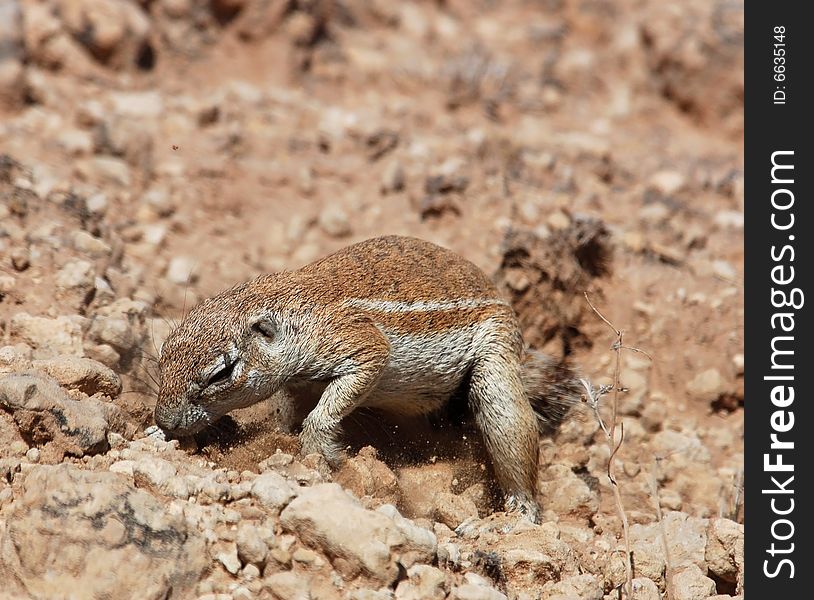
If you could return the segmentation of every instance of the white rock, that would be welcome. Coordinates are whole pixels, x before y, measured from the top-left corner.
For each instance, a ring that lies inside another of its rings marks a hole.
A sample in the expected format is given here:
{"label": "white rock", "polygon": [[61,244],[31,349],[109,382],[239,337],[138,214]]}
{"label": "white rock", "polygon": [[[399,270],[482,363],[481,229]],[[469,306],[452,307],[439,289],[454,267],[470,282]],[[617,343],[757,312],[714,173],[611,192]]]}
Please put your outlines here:
{"label": "white rock", "polygon": [[108,205],[107,197],[103,192],[98,192],[87,197],[85,201],[86,208],[93,214],[98,215],[103,215],[107,211]]}
{"label": "white rock", "polygon": [[136,462],[133,467],[134,478],[138,484],[140,479],[146,483],[157,488],[161,488],[165,486],[169,480],[175,477],[177,473],[176,467],[168,461],[157,457],[147,457]]}
{"label": "white rock", "polygon": [[216,558],[230,574],[235,575],[240,571],[241,565],[240,561],[238,557],[236,545],[234,543],[230,543],[227,549],[217,554]]}
{"label": "white rock", "polygon": [[92,359],[68,355],[42,360],[36,360],[31,364],[34,369],[43,372],[53,378],[64,388],[80,390],[89,396],[99,393],[112,397],[118,396],[121,391],[122,385],[120,378],[116,373],[104,365]]}
{"label": "white rock", "polygon": [[285,530],[295,532],[306,543],[321,548],[327,555],[343,558],[349,570],[361,571],[385,584],[393,582],[398,575],[398,562],[406,566],[415,562],[431,562],[435,557],[437,544],[433,533],[426,530],[421,533],[416,532],[405,518],[402,523],[383,513],[398,514],[394,507],[381,512],[369,511],[337,484],[320,484],[305,489],[281,512],[281,524]]}
{"label": "white rock", "polygon": [[631,600],[661,600],[661,596],[657,584],[650,579],[638,577],[640,578],[634,578],[632,582],[632,589]]}
{"label": "white rock", "polygon": [[88,255],[94,258],[98,258],[108,256],[111,252],[111,247],[103,240],[94,236],[87,232],[82,230],[78,230],[73,233],[72,238],[72,243],[75,249]]}
{"label": "white rock", "polygon": [[114,112],[121,116],[150,119],[162,116],[165,108],[164,102],[160,92],[156,91],[145,91],[143,92],[117,92],[110,94]]}
{"label": "white rock", "polygon": [[286,507],[297,495],[298,491],[297,487],[287,480],[277,472],[272,471],[268,471],[257,476],[252,484],[251,491],[251,495],[261,504],[265,507],[275,511],[279,511]]}
{"label": "white rock", "polygon": [[675,171],[664,170],[653,174],[650,179],[650,185],[663,195],[668,196],[675,194],[685,186],[686,180],[682,173]]}
{"label": "white rock", "polygon": [[65,264],[56,275],[56,282],[58,286],[64,289],[86,289],[94,286],[95,272],[94,266],[90,262],[82,260],[74,260]]}
{"label": "white rock", "polygon": [[726,382],[717,369],[713,368],[709,368],[697,374],[686,386],[687,390],[695,399],[705,402],[711,402],[717,400],[720,395],[726,390]]}
{"label": "white rock", "polygon": [[39,358],[44,358],[64,354],[79,356],[83,355],[83,346],[82,331],[86,319],[77,315],[49,318],[33,316],[27,313],[18,313],[11,318],[11,332],[35,349],[34,355]]}
{"label": "white rock", "polygon": [[266,586],[271,590],[275,597],[281,600],[310,600],[309,588],[307,575],[298,573],[291,571],[286,571],[271,575],[264,580]]}
{"label": "white rock", "polygon": [[701,569],[696,565],[691,565],[673,574],[671,579],[672,597],[675,600],[705,600],[716,593],[716,586],[713,580],[705,576]]}
{"label": "white rock", "polygon": [[243,563],[249,564],[262,565],[265,561],[268,549],[255,524],[248,523],[244,522],[238,527],[236,539],[237,549],[238,556]]}
{"label": "white rock", "polygon": [[184,285],[195,282],[195,277],[194,273],[197,262],[192,258],[184,256],[177,256],[171,259],[166,272],[167,279],[176,284]]}
{"label": "white rock", "polygon": [[321,228],[329,235],[335,237],[346,237],[352,233],[352,227],[347,213],[341,208],[337,206],[328,206],[322,210],[319,216],[318,222]]}

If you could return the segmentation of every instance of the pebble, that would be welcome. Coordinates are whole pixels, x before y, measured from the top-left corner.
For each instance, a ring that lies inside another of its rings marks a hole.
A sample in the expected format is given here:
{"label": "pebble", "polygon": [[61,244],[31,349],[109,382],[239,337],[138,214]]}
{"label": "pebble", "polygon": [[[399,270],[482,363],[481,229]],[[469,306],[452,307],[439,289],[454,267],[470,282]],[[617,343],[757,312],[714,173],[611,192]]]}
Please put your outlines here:
{"label": "pebble", "polygon": [[631,600],[661,600],[661,594],[656,583],[647,578],[639,577],[632,580],[632,591]]}
{"label": "pebble", "polygon": [[40,448],[29,448],[25,455],[26,459],[32,462],[40,462]]}
{"label": "pebble", "polygon": [[388,163],[382,175],[381,184],[381,193],[388,194],[398,192],[403,190],[405,186],[406,180],[404,169],[399,161],[395,160]]}
{"label": "pebble", "polygon": [[75,249],[93,258],[99,258],[107,256],[111,253],[111,246],[103,240],[94,236],[84,230],[79,230],[72,233],[72,243]]}
{"label": "pebble", "polygon": [[241,565],[240,560],[239,560],[236,547],[234,543],[230,543],[228,549],[217,554],[216,558],[230,574],[235,575],[240,571]]}
{"label": "pebble", "polygon": [[347,213],[341,208],[337,206],[328,206],[322,210],[318,218],[318,223],[324,232],[333,237],[341,238],[349,236],[352,232],[352,227]]}
{"label": "pebble", "polygon": [[177,256],[172,258],[167,268],[166,275],[167,279],[173,283],[180,285],[185,285],[193,283],[198,279],[194,272],[198,261],[186,256]]}
{"label": "pebble", "polygon": [[31,259],[29,250],[25,247],[13,247],[9,254],[12,266],[16,270],[21,272],[29,268]]}
{"label": "pebble", "polygon": [[97,192],[88,196],[85,201],[85,206],[90,213],[99,216],[103,215],[106,213],[108,206],[108,202],[107,195],[101,192]]}
{"label": "pebble", "polygon": [[17,456],[22,456],[26,455],[29,450],[29,446],[23,441],[19,440],[15,440],[9,445],[9,449],[12,455]]}
{"label": "pebble", "polygon": [[651,186],[664,196],[670,196],[682,190],[686,183],[686,179],[684,175],[677,171],[663,170],[652,175],[649,182]]}
{"label": "pebble", "polygon": [[299,574],[291,571],[276,573],[264,579],[264,583],[275,596],[281,600],[307,600],[310,596],[308,590],[308,581],[305,575]]}
{"label": "pebble", "polygon": [[736,280],[738,278],[736,269],[728,262],[723,260],[714,260],[712,263],[712,270],[714,274],[722,279],[730,281]]}
{"label": "pebble", "polygon": [[165,218],[171,216],[177,209],[177,205],[174,199],[166,189],[162,188],[151,188],[142,196],[142,202],[152,210],[160,217]]}
{"label": "pebble", "polygon": [[8,294],[13,291],[15,287],[16,281],[15,277],[10,275],[0,274],[0,297],[4,295]]}
{"label": "pebble", "polygon": [[93,287],[95,276],[95,270],[93,264],[87,261],[81,260],[74,260],[65,264],[56,275],[56,284],[63,289],[85,289]]}
{"label": "pebble", "polygon": [[686,387],[689,394],[699,401],[710,402],[715,401],[726,390],[726,382],[718,370],[714,368],[709,368],[699,373],[688,383]]}
{"label": "pebble", "polygon": [[266,557],[268,552],[268,548],[257,528],[255,524],[245,522],[240,524],[237,531],[236,540],[238,556],[243,563],[261,565],[265,563]]}
{"label": "pebble", "polygon": [[672,597],[675,600],[694,600],[705,599],[716,594],[716,586],[713,580],[705,576],[701,569],[697,565],[693,564],[673,574],[671,579]]}

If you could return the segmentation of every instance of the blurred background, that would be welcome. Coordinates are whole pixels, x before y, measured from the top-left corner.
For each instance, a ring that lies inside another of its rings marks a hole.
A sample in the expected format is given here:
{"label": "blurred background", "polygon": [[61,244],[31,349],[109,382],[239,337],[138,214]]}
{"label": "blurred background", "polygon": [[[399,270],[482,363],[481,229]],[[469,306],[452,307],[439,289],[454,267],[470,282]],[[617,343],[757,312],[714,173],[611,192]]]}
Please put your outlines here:
{"label": "blurred background", "polygon": [[[631,355],[623,373],[623,414],[630,422],[623,460],[679,455],[661,479],[666,506],[701,516],[724,514],[740,519],[743,405],[743,2],[736,0],[479,0],[395,1],[329,0],[0,0],[0,322],[6,372],[28,360],[68,354],[93,358],[123,376],[128,394],[116,399],[137,431],[150,424],[153,394],[142,353],[155,354],[173,321],[204,297],[260,273],[295,268],[353,242],[389,232],[418,236],[458,251],[494,276],[519,313],[528,343],[557,355],[569,355],[598,383],[610,381],[613,334],[585,305],[584,291],[633,345],[653,356]],[[650,488],[645,480],[625,488],[631,504],[651,512]],[[575,461],[601,478],[601,460],[585,455]],[[601,504],[610,524],[614,510],[605,492]]]}

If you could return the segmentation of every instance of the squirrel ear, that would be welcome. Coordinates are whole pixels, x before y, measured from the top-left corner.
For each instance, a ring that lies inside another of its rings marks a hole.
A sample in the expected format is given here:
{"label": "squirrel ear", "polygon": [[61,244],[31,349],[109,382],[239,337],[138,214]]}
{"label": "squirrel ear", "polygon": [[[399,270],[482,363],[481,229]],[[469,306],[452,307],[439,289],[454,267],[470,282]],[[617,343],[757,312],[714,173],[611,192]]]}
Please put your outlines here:
{"label": "squirrel ear", "polygon": [[260,317],[251,324],[251,329],[269,340],[274,340],[277,335],[277,325],[270,317]]}

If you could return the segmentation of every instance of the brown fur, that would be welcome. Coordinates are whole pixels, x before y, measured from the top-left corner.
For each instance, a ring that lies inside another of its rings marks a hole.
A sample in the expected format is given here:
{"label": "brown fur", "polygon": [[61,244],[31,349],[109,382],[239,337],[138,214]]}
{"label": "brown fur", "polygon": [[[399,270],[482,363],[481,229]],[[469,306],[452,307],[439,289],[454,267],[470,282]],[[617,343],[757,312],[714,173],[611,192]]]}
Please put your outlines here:
{"label": "brown fur", "polygon": [[441,409],[463,385],[468,385],[468,402],[491,455],[509,509],[517,509],[538,521],[539,513],[533,497],[536,486],[539,424],[553,428],[579,396],[573,373],[538,355],[524,354],[522,340],[515,315],[486,276],[476,266],[450,251],[414,238],[389,236],[358,243],[298,270],[266,275],[221,293],[197,306],[165,342],[160,359],[161,384],[155,420],[164,429],[180,435],[192,433],[230,410],[257,402],[281,390],[294,400],[306,389],[320,389],[320,399],[302,423],[302,452],[320,452],[336,465],[342,458],[339,441],[341,420],[358,407],[370,406],[406,415],[427,414]]}

